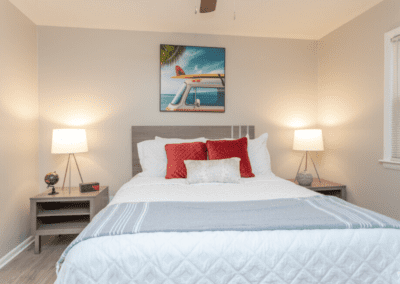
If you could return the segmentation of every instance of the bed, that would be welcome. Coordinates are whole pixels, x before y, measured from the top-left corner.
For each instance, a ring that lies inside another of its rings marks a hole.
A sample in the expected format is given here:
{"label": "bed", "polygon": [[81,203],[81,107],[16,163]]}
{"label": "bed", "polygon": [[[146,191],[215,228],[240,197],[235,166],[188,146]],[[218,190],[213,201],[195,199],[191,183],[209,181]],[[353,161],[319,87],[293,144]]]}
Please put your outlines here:
{"label": "bed", "polygon": [[[265,172],[252,178],[241,178],[239,183],[207,183],[189,184],[183,179],[169,179],[137,175],[142,171],[137,144],[155,137],[190,139],[200,137],[211,139],[240,138],[246,136],[254,140],[254,126],[133,126],[132,131],[132,160],[133,178],[122,187],[108,206],[93,219],[87,230],[83,231],[64,253],[59,262],[57,284],[90,283],[246,283],[400,283],[400,237],[399,222],[378,214],[335,199],[330,200],[319,194],[277,177],[271,172]],[[323,228],[299,221],[288,229],[280,229],[286,212],[292,211],[293,219],[301,218],[306,206],[310,212],[304,214],[314,221],[315,212],[322,212],[318,205],[331,202],[326,223],[337,220],[328,215],[336,210],[344,221],[354,219],[359,226]],[[230,224],[212,223],[212,211],[221,208],[223,219],[227,211],[237,222]],[[154,225],[145,222],[140,214],[131,221],[136,212],[145,212],[147,219],[160,218],[162,224]],[[253,218],[245,216],[276,207],[279,211],[267,211]],[[196,228],[182,226],[189,219],[195,219]],[[376,225],[367,227],[364,216],[376,221]],[[124,233],[122,227],[132,227],[132,233]],[[111,233],[100,234],[107,226],[111,227]],[[269,221],[259,222],[266,213]],[[186,215],[176,208],[185,207]],[[257,210],[243,210],[247,205]],[[98,233],[96,237],[90,237],[91,231]],[[253,224],[253,229],[248,229],[248,224]],[[263,223],[268,223],[269,227],[263,227]]]}

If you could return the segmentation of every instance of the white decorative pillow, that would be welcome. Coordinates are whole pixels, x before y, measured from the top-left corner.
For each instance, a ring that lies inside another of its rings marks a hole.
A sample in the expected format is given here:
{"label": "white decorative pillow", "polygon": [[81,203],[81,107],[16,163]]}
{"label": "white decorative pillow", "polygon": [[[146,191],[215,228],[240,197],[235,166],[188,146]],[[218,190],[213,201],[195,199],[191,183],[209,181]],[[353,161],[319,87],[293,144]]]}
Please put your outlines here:
{"label": "white decorative pillow", "polygon": [[166,177],[167,162],[168,162],[166,154],[165,145],[168,144],[191,143],[194,142],[206,142],[205,138],[191,139],[166,139],[158,137],[158,140],[156,136],[156,140],[148,140],[141,142],[137,144],[140,163],[143,171],[136,176],[141,177]]}
{"label": "white decorative pillow", "polygon": [[265,133],[255,139],[248,139],[248,153],[253,173],[257,176],[258,175],[271,174],[271,167],[270,156],[267,147],[268,133]]}
{"label": "white decorative pillow", "polygon": [[239,183],[241,178],[240,169],[240,158],[233,158],[217,160],[186,160],[184,161],[187,171],[187,180],[189,184],[202,183]]}

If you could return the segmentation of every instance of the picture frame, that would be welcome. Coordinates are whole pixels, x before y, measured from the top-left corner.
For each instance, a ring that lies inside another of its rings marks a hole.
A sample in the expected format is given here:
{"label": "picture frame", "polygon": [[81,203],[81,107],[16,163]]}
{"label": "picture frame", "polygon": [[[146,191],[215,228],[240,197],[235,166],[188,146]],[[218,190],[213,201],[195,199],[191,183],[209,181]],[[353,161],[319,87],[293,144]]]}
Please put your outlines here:
{"label": "picture frame", "polygon": [[225,85],[226,80],[225,71],[225,48],[214,47],[191,46],[160,44],[160,112],[172,112],[225,113]]}

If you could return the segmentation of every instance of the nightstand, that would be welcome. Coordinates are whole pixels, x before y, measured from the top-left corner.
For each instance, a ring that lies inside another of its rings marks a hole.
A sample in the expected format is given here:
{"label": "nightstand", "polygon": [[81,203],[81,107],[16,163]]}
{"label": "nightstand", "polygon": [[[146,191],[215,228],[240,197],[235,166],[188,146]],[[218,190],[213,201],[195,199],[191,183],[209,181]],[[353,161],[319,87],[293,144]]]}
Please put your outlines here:
{"label": "nightstand", "polygon": [[[322,179],[321,178],[321,182],[319,182],[318,178],[314,178],[312,183],[311,186],[303,186],[309,189],[320,193],[326,195],[330,195],[338,197],[344,199],[342,200],[346,200],[346,185],[344,185],[326,180]],[[289,179],[289,181],[294,182],[294,179]],[[298,184],[297,180],[295,183]]]}
{"label": "nightstand", "polygon": [[99,191],[85,193],[81,193],[78,187],[72,187],[70,195],[68,188],[61,189],[56,187],[56,191],[60,193],[56,195],[47,195],[52,191],[50,190],[42,193],[30,199],[31,218],[32,234],[35,238],[35,254],[40,253],[41,241],[41,236],[48,235],[78,234],[86,227],[96,214],[108,204],[109,199],[108,186],[101,186]]}

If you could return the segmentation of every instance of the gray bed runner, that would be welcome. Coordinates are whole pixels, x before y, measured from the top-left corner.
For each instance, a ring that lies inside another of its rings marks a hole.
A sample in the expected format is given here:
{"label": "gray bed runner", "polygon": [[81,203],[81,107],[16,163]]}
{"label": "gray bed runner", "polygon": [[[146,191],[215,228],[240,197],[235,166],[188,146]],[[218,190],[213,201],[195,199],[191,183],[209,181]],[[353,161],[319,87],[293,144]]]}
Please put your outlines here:
{"label": "gray bed runner", "polygon": [[400,222],[380,214],[354,205],[335,197],[329,196],[313,196],[315,197],[233,202],[174,202],[124,203],[111,205],[103,209],[70,245],[65,250],[57,264],[57,271],[71,248],[82,241],[92,238],[126,234],[161,232],[225,231],[291,230],[336,229],[383,228],[400,228]]}

